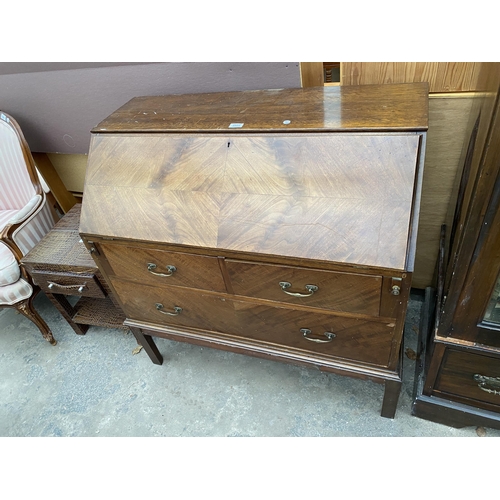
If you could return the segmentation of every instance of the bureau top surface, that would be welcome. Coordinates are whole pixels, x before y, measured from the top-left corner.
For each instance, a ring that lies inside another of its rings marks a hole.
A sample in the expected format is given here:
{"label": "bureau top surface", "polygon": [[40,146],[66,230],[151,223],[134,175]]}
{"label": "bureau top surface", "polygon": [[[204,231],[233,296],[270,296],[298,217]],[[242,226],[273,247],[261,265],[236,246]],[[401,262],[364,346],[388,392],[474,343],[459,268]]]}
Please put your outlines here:
{"label": "bureau top surface", "polygon": [[426,83],[302,88],[180,95],[135,97],[94,128],[93,133],[122,132],[192,131],[223,132],[229,130],[246,132],[253,131],[275,131],[279,132],[302,131],[379,130],[423,130],[427,128],[428,118],[427,104],[428,96],[428,87]]}
{"label": "bureau top surface", "polygon": [[[126,125],[121,129],[116,117],[112,119],[119,131],[92,134],[84,191],[80,231],[84,235],[177,245],[188,251],[190,247],[212,249],[220,256],[226,250],[239,252],[325,261],[391,269],[406,270],[414,202],[414,187],[419,157],[421,134],[418,128],[412,132],[415,116],[426,116],[427,102],[408,117],[408,130],[396,132],[362,131],[287,133],[276,131],[242,133],[231,129],[215,134],[196,131],[149,130],[145,133],[127,131]],[[222,116],[212,94],[208,94],[205,106],[206,122],[211,121],[210,108],[218,119]],[[288,109],[280,99],[269,109]],[[304,124],[308,119],[306,111],[302,111]]]}

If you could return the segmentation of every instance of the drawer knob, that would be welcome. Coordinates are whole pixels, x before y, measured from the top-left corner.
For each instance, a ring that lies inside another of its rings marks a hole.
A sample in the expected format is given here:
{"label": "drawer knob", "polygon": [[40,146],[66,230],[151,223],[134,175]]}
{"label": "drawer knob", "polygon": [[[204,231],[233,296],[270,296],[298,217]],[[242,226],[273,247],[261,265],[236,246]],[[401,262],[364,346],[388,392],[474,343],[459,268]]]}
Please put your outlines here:
{"label": "drawer knob", "polygon": [[330,332],[324,332],[324,337],[325,335],[326,339],[317,338],[313,337],[309,337],[309,335],[313,332],[309,329],[303,328],[304,329],[300,329],[300,331],[306,339],[312,342],[319,343],[327,343],[332,341],[336,336],[334,333]]}
{"label": "drawer knob", "polygon": [[[474,374],[473,377],[476,382],[478,382],[478,387],[482,390],[488,393],[496,395],[500,395],[500,377],[488,377],[478,374]],[[489,385],[491,387],[486,387]]]}
{"label": "drawer knob", "polygon": [[287,289],[292,287],[292,284],[289,282],[279,282],[279,286],[280,286],[282,291],[287,294],[291,296],[298,297],[307,297],[312,295],[316,292],[317,292],[319,288],[315,285],[305,285],[305,289],[309,292],[308,293],[294,292],[288,291]]}
{"label": "drawer knob", "polygon": [[402,278],[395,277],[391,277],[391,294],[395,296],[399,296],[401,292],[402,280],[403,282]]}
{"label": "drawer knob", "polygon": [[174,306],[173,311],[175,312],[171,312],[165,311],[163,309],[164,306],[160,303],[156,303],[155,306],[157,310],[163,314],[171,316],[175,316],[179,315],[182,311],[182,308],[177,306]]}
{"label": "drawer knob", "polygon": [[168,277],[173,275],[173,273],[177,271],[176,267],[172,265],[167,265],[166,268],[168,272],[166,273],[161,273],[153,271],[157,268],[157,265],[153,263],[148,263],[147,266],[147,270],[152,274],[163,277]]}

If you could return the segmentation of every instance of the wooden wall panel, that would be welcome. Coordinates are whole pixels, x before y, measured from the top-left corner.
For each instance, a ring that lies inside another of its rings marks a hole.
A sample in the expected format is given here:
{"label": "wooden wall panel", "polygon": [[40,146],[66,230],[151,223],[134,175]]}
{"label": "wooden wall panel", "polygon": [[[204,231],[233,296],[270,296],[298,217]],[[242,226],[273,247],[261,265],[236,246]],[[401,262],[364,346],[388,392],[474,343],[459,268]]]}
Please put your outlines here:
{"label": "wooden wall panel", "polygon": [[431,93],[477,91],[478,79],[480,63],[462,62],[342,62],[341,67],[341,85],[381,84],[386,83],[406,83],[428,81]]}
{"label": "wooden wall panel", "polygon": [[301,62],[300,65],[300,70],[301,88],[309,87],[322,86],[324,85],[324,81],[323,62]]}
{"label": "wooden wall panel", "polygon": [[53,196],[59,207],[65,214],[68,211],[75,205],[77,201],[71,192],[70,193],[58,174],[48,155],[44,153],[32,153],[33,158],[38,171],[49,188],[51,193],[50,196]]}
{"label": "wooden wall panel", "polygon": [[435,284],[434,275],[438,254],[441,225],[447,222],[449,207],[457,177],[462,168],[464,150],[468,139],[467,135],[470,130],[469,123],[469,116],[474,103],[483,95],[478,93],[465,93],[463,94],[451,94],[431,95],[429,99],[429,124],[423,182],[421,208],[418,233],[414,275],[412,286],[416,288],[424,288]]}
{"label": "wooden wall panel", "polygon": [[75,193],[82,193],[83,189],[87,162],[88,156],[83,154],[64,154],[50,153],[46,154],[49,158],[61,180],[69,191]]}

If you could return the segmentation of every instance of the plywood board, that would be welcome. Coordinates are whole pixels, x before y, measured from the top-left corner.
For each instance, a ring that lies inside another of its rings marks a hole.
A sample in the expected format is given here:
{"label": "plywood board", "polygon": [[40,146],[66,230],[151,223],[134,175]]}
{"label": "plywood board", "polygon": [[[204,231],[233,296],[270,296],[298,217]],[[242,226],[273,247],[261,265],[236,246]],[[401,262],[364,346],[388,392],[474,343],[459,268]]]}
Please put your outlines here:
{"label": "plywood board", "polygon": [[324,84],[324,77],[323,62],[300,62],[300,67],[301,85],[304,89],[306,87],[323,86]]}
{"label": "plywood board", "polygon": [[430,93],[451,92],[465,92],[478,90],[478,76],[481,63],[475,62],[343,62],[341,66],[341,85],[350,85],[378,84],[391,83],[429,82],[429,89]]}
{"label": "plywood board", "polygon": [[439,248],[440,229],[442,224],[447,221],[448,210],[457,175],[461,172],[464,147],[466,147],[470,112],[475,99],[479,98],[481,94],[475,93],[434,95],[429,97],[429,126],[424,171],[420,217],[413,284],[414,288],[423,288],[434,285],[434,274]]}
{"label": "plywood board", "polygon": [[68,191],[79,193],[83,192],[87,161],[88,156],[83,154],[54,154],[50,153],[48,156],[56,171]]}
{"label": "plywood board", "polygon": [[53,196],[62,211],[65,213],[71,209],[75,205],[77,201],[71,193],[69,192],[59,176],[47,154],[43,153],[33,153],[33,158],[36,166],[39,173],[50,190],[50,196]]}

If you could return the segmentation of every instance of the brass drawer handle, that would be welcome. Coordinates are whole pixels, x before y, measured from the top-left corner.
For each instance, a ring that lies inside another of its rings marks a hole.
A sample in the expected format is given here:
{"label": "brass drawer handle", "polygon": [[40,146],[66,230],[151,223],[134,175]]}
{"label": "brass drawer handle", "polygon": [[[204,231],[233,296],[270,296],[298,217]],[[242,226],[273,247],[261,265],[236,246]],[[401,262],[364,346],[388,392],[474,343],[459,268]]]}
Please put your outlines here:
{"label": "brass drawer handle", "polygon": [[325,339],[316,338],[312,337],[308,337],[308,335],[312,333],[310,329],[302,328],[304,329],[300,329],[300,331],[306,339],[312,342],[321,343],[327,343],[332,341],[336,336],[334,333],[330,332],[324,332],[324,336],[326,337],[326,341]]}
{"label": "brass drawer handle", "polygon": [[168,272],[169,273],[162,273],[154,272],[154,269],[158,268],[157,267],[157,265],[153,263],[148,263],[147,266],[147,270],[152,274],[163,277],[168,277],[173,275],[173,273],[177,271],[176,267],[172,265],[167,265],[166,268]]}
{"label": "brass drawer handle", "polygon": [[182,308],[174,305],[173,312],[164,311],[162,310],[164,306],[160,303],[156,303],[155,306],[157,310],[163,314],[169,315],[171,316],[175,316],[179,315],[182,311]]}
{"label": "brass drawer handle", "polygon": [[[488,377],[478,374],[474,374],[473,379],[478,382],[478,387],[482,390],[488,393],[496,395],[500,395],[500,377]],[[489,384],[492,388],[485,387]]]}
{"label": "brass drawer handle", "polygon": [[292,284],[288,282],[279,282],[282,291],[287,294],[291,296],[298,297],[307,297],[312,295],[316,292],[318,291],[318,287],[315,285],[305,285],[306,291],[307,289],[309,293],[304,294],[304,293],[295,292],[291,292],[287,291],[287,288],[291,288]]}
{"label": "brass drawer handle", "polygon": [[66,290],[77,288],[79,293],[82,293],[86,287],[86,282],[82,285],[62,285],[54,282],[48,281],[48,288],[52,290],[55,286],[56,287]]}

